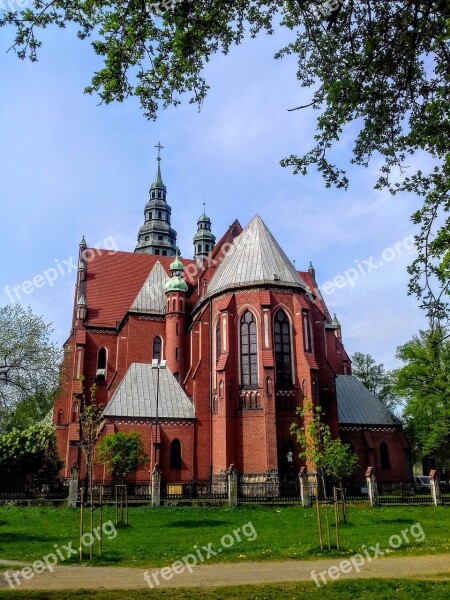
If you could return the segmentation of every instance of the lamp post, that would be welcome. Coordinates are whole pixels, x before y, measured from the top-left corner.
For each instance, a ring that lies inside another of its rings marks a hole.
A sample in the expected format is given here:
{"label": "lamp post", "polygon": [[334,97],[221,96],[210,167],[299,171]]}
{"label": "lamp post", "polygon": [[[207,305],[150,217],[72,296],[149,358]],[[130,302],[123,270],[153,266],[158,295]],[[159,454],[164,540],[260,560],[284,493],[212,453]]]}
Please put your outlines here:
{"label": "lamp post", "polygon": [[152,369],[157,369],[156,401],[155,422],[155,436],[153,442],[153,452],[152,471],[155,466],[159,461],[159,450],[160,446],[159,437],[159,402],[160,380],[160,369],[165,368],[166,366],[166,360],[153,359],[151,365]]}

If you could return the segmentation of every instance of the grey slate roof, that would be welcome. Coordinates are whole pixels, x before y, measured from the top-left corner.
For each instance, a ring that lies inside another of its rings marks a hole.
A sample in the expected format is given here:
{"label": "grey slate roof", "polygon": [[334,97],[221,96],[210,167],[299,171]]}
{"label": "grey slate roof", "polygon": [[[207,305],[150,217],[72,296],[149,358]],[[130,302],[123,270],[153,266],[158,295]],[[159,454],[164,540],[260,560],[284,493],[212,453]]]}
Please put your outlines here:
{"label": "grey slate roof", "polygon": [[130,308],[130,310],[135,312],[164,314],[166,307],[165,285],[169,278],[167,274],[159,261],[157,261],[152,269]]}
{"label": "grey slate roof", "polygon": [[104,411],[104,416],[117,417],[141,417],[154,418],[156,414],[156,400],[158,369],[159,371],[159,387],[158,418],[183,419],[195,419],[195,413],[193,404],[171,372],[166,367],[152,368],[151,364],[132,363],[118,387],[114,393]]}
{"label": "grey slate roof", "polygon": [[351,424],[382,425],[386,426],[399,425],[400,421],[369,391],[357,377],[349,375],[336,375],[336,385],[338,409],[338,418],[340,424]]}
{"label": "grey slate roof", "polygon": [[212,295],[229,288],[254,284],[269,284],[286,285],[290,287],[298,287],[306,290],[307,286],[291,262],[287,257],[259,215],[256,215],[241,233],[234,241],[230,250],[226,255],[211,280],[208,287],[208,295]]}

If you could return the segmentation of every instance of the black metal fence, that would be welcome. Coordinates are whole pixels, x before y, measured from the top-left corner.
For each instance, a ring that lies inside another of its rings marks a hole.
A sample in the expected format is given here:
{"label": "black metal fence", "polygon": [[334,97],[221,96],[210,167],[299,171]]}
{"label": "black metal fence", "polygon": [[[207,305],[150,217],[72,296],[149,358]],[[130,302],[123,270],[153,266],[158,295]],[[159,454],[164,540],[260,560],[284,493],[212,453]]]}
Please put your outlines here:
{"label": "black metal fence", "polygon": [[378,501],[380,505],[387,504],[429,504],[434,502],[431,494],[431,486],[416,487],[408,482],[403,482],[399,483],[391,482],[378,481],[377,485],[378,489]]}
{"label": "black metal fence", "polygon": [[12,500],[63,500],[67,498],[68,492],[69,479],[59,478],[49,482],[48,480],[41,480],[37,478],[30,477],[22,480],[18,480],[4,479],[0,480],[0,500],[5,501]]}

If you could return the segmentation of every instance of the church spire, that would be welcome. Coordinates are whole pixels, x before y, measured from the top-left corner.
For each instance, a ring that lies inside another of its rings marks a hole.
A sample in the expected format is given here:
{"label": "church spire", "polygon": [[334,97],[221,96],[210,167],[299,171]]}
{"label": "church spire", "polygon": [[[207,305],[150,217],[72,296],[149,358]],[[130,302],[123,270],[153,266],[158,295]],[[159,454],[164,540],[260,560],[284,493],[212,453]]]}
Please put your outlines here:
{"label": "church spire", "polygon": [[194,247],[194,257],[196,261],[200,262],[208,256],[215,244],[216,239],[211,230],[211,221],[205,211],[205,202],[203,202],[203,212],[200,216],[197,222],[197,231],[193,239]]}
{"label": "church spire", "polygon": [[161,159],[160,152],[164,147],[159,143],[155,146],[158,150],[157,163],[157,170],[155,178],[150,188],[150,199],[147,203],[144,210],[145,220],[138,233],[138,242],[134,252],[165,256],[175,256],[176,250],[177,233],[171,226],[171,208],[166,202],[167,189],[162,180],[160,163]]}

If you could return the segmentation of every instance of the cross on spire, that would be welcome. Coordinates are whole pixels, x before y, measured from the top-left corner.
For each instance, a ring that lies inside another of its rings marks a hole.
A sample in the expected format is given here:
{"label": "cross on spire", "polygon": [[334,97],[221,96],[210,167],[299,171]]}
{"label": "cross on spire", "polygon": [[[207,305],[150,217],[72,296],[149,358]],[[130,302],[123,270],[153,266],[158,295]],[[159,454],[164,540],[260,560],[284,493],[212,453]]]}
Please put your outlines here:
{"label": "cross on spire", "polygon": [[164,149],[164,145],[163,147],[159,141],[158,144],[154,146],[154,147],[158,149],[158,155],[157,160],[159,161],[161,160],[160,153],[161,149]]}

